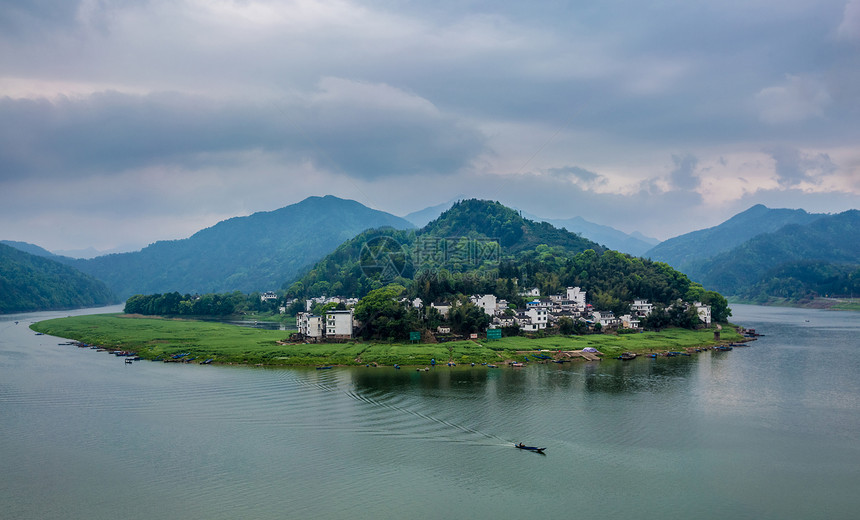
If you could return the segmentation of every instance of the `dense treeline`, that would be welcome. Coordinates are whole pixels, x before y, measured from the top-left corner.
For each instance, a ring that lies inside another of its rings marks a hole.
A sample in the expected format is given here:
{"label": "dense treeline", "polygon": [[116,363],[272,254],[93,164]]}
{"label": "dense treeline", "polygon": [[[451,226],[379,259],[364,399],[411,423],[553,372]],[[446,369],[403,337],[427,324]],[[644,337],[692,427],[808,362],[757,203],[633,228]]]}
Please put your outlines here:
{"label": "dense treeline", "polygon": [[247,295],[237,291],[232,293],[219,294],[211,293],[200,295],[181,294],[177,292],[146,295],[134,295],[126,301],[124,312],[130,314],[170,316],[224,316],[246,312],[261,312],[276,311],[278,307],[277,300],[261,301],[259,292]]}
{"label": "dense treeline", "polygon": [[739,295],[746,300],[757,301],[763,303],[773,298],[792,300],[813,299],[817,297],[846,297],[853,298],[860,295],[860,265],[836,264],[818,261],[800,261],[783,264],[765,274],[762,281],[744,289]]}
{"label": "dense treeline", "polygon": [[88,307],[115,303],[117,299],[105,284],[75,269],[47,258],[30,254],[4,244],[0,244],[0,313],[20,312]]}

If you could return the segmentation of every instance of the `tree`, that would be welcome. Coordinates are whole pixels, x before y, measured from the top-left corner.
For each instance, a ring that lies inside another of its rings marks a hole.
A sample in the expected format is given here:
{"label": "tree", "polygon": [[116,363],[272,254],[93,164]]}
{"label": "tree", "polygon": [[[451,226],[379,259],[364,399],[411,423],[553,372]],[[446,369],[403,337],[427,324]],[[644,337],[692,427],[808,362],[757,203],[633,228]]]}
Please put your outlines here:
{"label": "tree", "polygon": [[405,287],[395,284],[391,284],[384,287],[372,290],[355,305],[355,318],[361,322],[360,334],[366,339],[374,338],[385,339],[408,339],[408,332],[418,327],[417,318],[417,313],[412,314],[397,300],[405,291]]}

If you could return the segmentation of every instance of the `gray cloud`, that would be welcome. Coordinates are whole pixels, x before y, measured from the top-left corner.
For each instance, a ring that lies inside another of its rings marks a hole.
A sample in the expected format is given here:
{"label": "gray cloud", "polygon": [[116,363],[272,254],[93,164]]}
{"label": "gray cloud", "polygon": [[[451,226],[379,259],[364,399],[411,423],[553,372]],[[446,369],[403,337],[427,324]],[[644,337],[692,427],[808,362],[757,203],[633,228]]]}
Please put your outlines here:
{"label": "gray cloud", "polygon": [[580,167],[574,166],[570,166],[562,168],[550,168],[546,172],[555,177],[571,181],[584,187],[593,187],[606,184],[606,178],[596,173]]}
{"label": "gray cloud", "polygon": [[390,88],[331,80],[328,89],[308,97],[261,105],[238,100],[227,102],[182,93],[160,93],[141,96],[111,92],[98,93],[82,98],[63,98],[56,101],[2,98],[0,102],[0,178],[65,176],[79,173],[116,172],[156,165],[170,164],[193,169],[229,161],[230,153],[254,150],[283,155],[295,161],[310,157],[319,167],[361,177],[381,177],[413,173],[448,174],[463,167],[485,148],[483,135],[467,123],[442,114],[424,100]]}
{"label": "gray cloud", "polygon": [[690,191],[696,189],[699,185],[701,181],[698,175],[696,175],[696,167],[698,163],[698,159],[689,153],[682,155],[673,155],[672,158],[675,167],[670,174],[671,181],[674,187],[681,190]]}
{"label": "gray cloud", "polygon": [[764,150],[772,156],[776,164],[776,170],[779,184],[784,187],[794,187],[805,181],[815,183],[820,182],[820,175],[835,172],[837,167],[828,155],[823,153],[813,154],[806,154],[791,146],[773,146]]}
{"label": "gray cloud", "polygon": [[[57,233],[44,222],[62,220],[66,228],[57,241],[75,235],[80,242],[62,247],[82,247],[94,213],[105,223],[90,234],[101,240],[121,218],[131,221],[112,243],[126,242],[133,229],[172,238],[220,217],[283,206],[313,194],[332,193],[365,201],[381,209],[408,201],[409,211],[459,195],[492,197],[546,217],[580,216],[627,230],[634,228],[659,237],[719,221],[772,185],[768,153],[775,161],[781,189],[766,193],[769,204],[778,206],[781,191],[793,205],[809,182],[842,203],[856,196],[860,142],[860,63],[857,51],[858,0],[651,3],[629,0],[607,3],[551,2],[535,5],[511,0],[492,2],[393,2],[386,0],[293,3],[270,0],[191,2],[183,0],[8,0],[0,11],[0,224],[17,233]],[[730,159],[715,175],[747,179],[722,209],[704,208],[697,191],[715,189],[711,171],[720,155]],[[46,220],[45,199],[68,211]],[[520,172],[524,164],[541,175]],[[742,165],[737,175],[726,164]]]}

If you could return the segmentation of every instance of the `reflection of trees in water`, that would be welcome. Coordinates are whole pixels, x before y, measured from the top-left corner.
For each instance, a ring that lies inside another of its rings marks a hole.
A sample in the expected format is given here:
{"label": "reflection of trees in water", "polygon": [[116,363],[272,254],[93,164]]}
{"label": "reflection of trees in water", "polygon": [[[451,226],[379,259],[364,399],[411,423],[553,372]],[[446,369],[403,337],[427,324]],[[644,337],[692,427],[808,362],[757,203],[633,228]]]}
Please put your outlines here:
{"label": "reflection of trees in water", "polygon": [[664,392],[676,390],[680,383],[687,380],[696,365],[692,357],[682,357],[662,359],[642,358],[631,361],[606,361],[601,363],[599,369],[589,374],[585,381],[585,389],[592,392],[617,393],[650,392]]}
{"label": "reflection of trees in water", "polygon": [[549,364],[544,366],[529,366],[517,369],[504,366],[494,369],[483,367],[456,367],[438,366],[426,372],[417,372],[415,366],[396,370],[391,367],[362,367],[349,370],[352,383],[358,393],[419,393],[425,397],[455,397],[480,399],[491,394],[493,399],[510,404],[522,403],[525,399],[539,399],[547,395],[581,390],[614,394],[640,392],[675,392],[690,376],[696,364],[695,356],[664,359],[641,358],[625,362],[609,360],[598,363]]}

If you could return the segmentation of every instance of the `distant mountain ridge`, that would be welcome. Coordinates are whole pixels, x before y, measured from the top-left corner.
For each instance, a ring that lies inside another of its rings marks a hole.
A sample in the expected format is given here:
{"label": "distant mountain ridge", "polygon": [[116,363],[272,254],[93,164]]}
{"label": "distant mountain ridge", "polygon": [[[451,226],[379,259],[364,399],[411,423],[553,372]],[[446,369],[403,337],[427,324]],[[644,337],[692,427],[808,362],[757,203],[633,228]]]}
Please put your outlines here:
{"label": "distant mountain ridge", "polygon": [[6,240],[0,240],[0,244],[3,244],[33,255],[48,258],[56,259],[56,257],[61,256],[51,252],[37,245],[26,242]]}
{"label": "distant mountain ridge", "polygon": [[549,223],[556,227],[565,229],[571,232],[577,233],[587,238],[603,245],[610,249],[637,256],[641,256],[661,241],[657,239],[649,237],[637,232],[628,234],[609,226],[593,223],[579,216],[566,219],[548,219],[531,215],[525,214],[530,219]]}
{"label": "distant mountain ridge", "polygon": [[811,214],[801,209],[773,209],[757,204],[716,226],[684,234],[664,241],[645,252],[643,256],[659,261],[665,262],[683,272],[687,272],[693,263],[702,261],[729,250],[760,234],[773,232],[789,224],[808,224],[824,216],[823,214]]}
{"label": "distant mountain ridge", "polygon": [[344,241],[369,228],[384,226],[406,229],[413,227],[408,221],[390,214],[369,208],[355,201],[330,196],[310,197],[298,203],[272,211],[258,212],[246,217],[235,217],[220,222],[185,239],[156,242],[137,252],[111,254],[90,259],[62,258],[63,262],[104,281],[122,298],[138,293],[146,294],[177,291],[183,293],[229,292],[233,291],[252,292],[278,288],[287,279],[295,277],[302,268],[320,259]]}
{"label": "distant mountain ridge", "polygon": [[[688,273],[691,278],[726,294],[758,298],[769,296],[786,296],[789,292],[779,293],[791,289],[791,298],[805,297],[797,288],[811,281],[803,278],[816,275],[815,271],[832,272],[833,276],[856,269],[860,269],[860,210],[850,210],[836,215],[820,215],[807,224],[788,224],[775,231],[758,235],[729,250],[705,260],[690,263]],[[842,285],[849,292],[855,282],[848,280],[833,285],[834,280],[819,280],[818,284],[824,284],[837,292]],[[816,292],[813,286],[808,286],[808,291]],[[809,269],[812,264],[816,269]]]}
{"label": "distant mountain ridge", "polygon": [[0,247],[0,313],[23,312],[77,308],[110,304],[119,301],[104,283],[71,267],[41,255],[32,254],[3,243]]}

